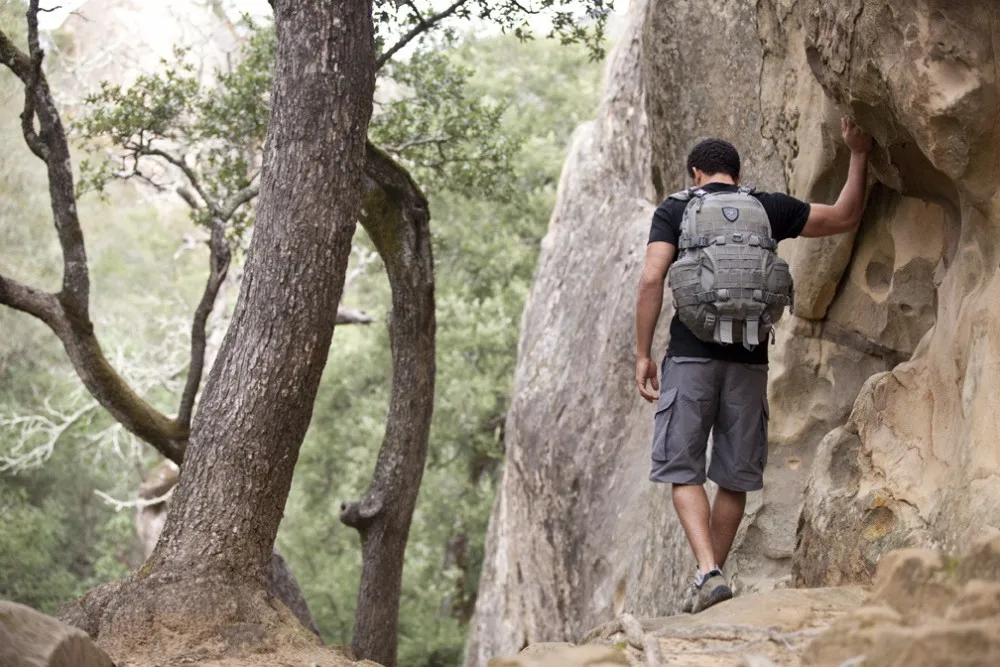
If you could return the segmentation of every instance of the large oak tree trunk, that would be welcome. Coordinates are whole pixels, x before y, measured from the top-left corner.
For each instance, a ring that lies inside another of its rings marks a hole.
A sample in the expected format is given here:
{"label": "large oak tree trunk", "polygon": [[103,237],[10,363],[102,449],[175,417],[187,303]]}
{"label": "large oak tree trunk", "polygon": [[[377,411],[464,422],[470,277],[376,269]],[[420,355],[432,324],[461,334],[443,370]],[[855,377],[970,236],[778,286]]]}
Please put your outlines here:
{"label": "large oak tree trunk", "polygon": [[265,150],[258,218],[246,264],[245,277],[230,326],[211,373],[193,426],[184,468],[163,533],[150,561],[153,569],[221,570],[263,581],[283,511],[299,449],[311,419],[316,392],[328,354],[360,204],[365,141],[374,88],[374,50],[370,3],[363,0],[335,2],[278,0],[275,7],[277,42],[272,113]]}
{"label": "large oak tree trunk", "polygon": [[233,318],[209,378],[193,425],[181,476],[162,535],[150,560],[119,590],[85,598],[78,603],[84,613],[68,613],[93,633],[123,647],[163,628],[173,632],[226,634],[238,626],[242,644],[250,626],[262,644],[270,626],[298,623],[265,592],[266,575],[301,443],[310,421],[319,381],[326,362],[344,282],[351,240],[360,211],[366,133],[374,93],[375,53],[370,0],[278,0],[274,3],[278,49],[257,221]]}

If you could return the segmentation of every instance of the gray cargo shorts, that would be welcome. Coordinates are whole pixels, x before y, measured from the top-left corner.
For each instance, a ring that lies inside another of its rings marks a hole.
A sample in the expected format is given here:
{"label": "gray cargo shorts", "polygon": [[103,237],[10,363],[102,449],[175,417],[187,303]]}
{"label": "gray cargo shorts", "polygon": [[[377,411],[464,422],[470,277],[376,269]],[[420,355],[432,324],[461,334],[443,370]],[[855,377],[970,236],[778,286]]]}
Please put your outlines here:
{"label": "gray cargo shorts", "polygon": [[662,366],[660,394],[655,413],[650,480],[654,482],[696,485],[706,481],[706,450],[710,430],[713,436],[713,449],[707,477],[724,489],[739,492],[755,491],[763,488],[763,473],[767,458],[767,434],[769,414],[767,399],[767,364],[749,364],[694,357],[666,357]]}

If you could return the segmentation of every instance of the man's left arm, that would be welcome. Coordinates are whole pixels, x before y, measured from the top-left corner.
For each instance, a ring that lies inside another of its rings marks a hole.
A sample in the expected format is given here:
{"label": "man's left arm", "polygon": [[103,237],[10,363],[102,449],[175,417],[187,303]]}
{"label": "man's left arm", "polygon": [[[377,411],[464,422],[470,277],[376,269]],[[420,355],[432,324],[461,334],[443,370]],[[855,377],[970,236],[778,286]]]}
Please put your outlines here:
{"label": "man's left arm", "polygon": [[661,241],[654,241],[647,245],[646,256],[637,292],[636,317],[636,382],[639,392],[645,400],[652,402],[658,398],[659,384],[657,376],[657,366],[651,355],[652,342],[662,305],[665,281],[668,269],[676,254],[676,245]]}
{"label": "man's left arm", "polygon": [[811,205],[808,219],[801,233],[802,237],[823,237],[847,232],[856,228],[860,221],[864,206],[867,181],[867,167],[871,141],[871,137],[857,126],[854,122],[845,118],[842,122],[842,133],[844,140],[851,152],[850,163],[847,180],[836,203],[832,205],[818,204]]}

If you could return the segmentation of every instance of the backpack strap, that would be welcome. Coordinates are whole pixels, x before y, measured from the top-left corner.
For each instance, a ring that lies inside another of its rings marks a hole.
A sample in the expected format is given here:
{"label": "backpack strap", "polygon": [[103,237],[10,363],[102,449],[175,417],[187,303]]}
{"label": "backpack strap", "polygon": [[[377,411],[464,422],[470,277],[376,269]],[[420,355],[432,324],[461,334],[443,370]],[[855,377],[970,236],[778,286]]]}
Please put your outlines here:
{"label": "backpack strap", "polygon": [[741,194],[755,194],[757,191],[753,185],[740,185],[738,188],[738,192]]}

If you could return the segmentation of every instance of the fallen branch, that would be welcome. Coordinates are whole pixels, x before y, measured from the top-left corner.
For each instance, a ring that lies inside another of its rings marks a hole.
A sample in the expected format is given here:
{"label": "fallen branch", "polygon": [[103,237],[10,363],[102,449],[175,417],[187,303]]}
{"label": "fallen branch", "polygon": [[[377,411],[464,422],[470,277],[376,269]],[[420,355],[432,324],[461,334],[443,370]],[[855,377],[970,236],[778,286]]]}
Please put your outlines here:
{"label": "fallen branch", "polygon": [[138,498],[131,501],[122,501],[114,498],[100,490],[95,490],[94,493],[103,500],[114,508],[116,512],[126,509],[140,509],[160,504],[169,500],[173,493],[175,487],[171,487],[166,493],[158,497],[150,499]]}

